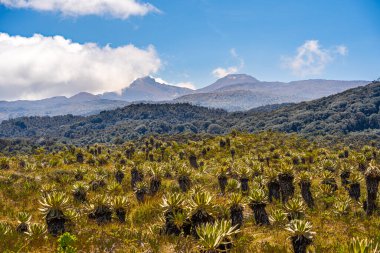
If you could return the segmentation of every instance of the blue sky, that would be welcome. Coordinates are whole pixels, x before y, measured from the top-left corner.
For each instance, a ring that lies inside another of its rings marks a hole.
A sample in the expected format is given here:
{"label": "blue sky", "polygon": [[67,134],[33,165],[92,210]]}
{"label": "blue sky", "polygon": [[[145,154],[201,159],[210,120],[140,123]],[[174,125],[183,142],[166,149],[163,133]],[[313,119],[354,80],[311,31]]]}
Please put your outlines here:
{"label": "blue sky", "polygon": [[[131,44],[138,49],[146,49],[151,44],[154,48],[156,55],[160,60],[160,66],[152,71],[152,75],[174,84],[188,82],[199,88],[209,84],[225,73],[246,73],[262,80],[276,80],[285,81],[316,78],[352,80],[357,79],[373,80],[380,76],[380,0],[267,0],[263,1],[253,0],[146,0],[157,9],[142,14],[123,17],[111,14],[89,15],[63,13],[59,10],[43,11],[37,9],[5,6],[8,0],[0,0],[0,32],[13,36],[30,37],[37,33],[45,37],[59,35],[76,43],[83,44],[91,42],[96,43],[100,49],[106,45],[115,48]],[[302,45],[306,51],[302,53],[297,50],[302,50]],[[312,61],[309,67],[307,59]],[[224,71],[215,72],[217,68]]]}

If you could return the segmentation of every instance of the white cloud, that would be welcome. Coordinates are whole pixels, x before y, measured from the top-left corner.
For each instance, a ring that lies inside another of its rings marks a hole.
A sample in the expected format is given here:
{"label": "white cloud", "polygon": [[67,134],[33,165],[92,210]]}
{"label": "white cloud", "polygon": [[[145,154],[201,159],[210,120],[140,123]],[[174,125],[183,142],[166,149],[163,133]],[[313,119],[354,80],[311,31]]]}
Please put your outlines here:
{"label": "white cloud", "polygon": [[154,77],[150,76],[152,78],[157,82],[161,84],[168,84],[168,82],[163,79],[158,77]]}
{"label": "white cloud", "polygon": [[239,65],[227,67],[227,68],[220,67],[216,68],[212,71],[212,73],[215,77],[220,78],[227,76],[227,75],[236,73],[241,70],[244,66],[244,61],[237,53],[235,48],[231,48],[233,49],[230,49],[230,53],[233,59],[239,62]]}
{"label": "white cloud", "polygon": [[194,90],[196,89],[194,84],[190,82],[171,83],[167,81],[164,80],[164,79],[156,77],[152,77],[154,78],[156,82],[163,84],[165,84],[179,87],[186,88]]}
{"label": "white cloud", "polygon": [[348,48],[346,46],[342,45],[336,47],[336,52],[341,55],[344,56],[346,56],[348,53]]}
{"label": "white cloud", "polygon": [[47,37],[37,34],[31,37],[12,36],[0,32],[0,99],[36,99],[53,96],[62,95],[70,96],[82,91],[97,93],[108,91],[117,91],[127,86],[135,79],[157,72],[161,66],[161,62],[153,46],[141,50],[133,45],[128,45],[112,48],[110,46],[100,47],[93,43],[78,44],[61,36]]}
{"label": "white cloud", "polygon": [[59,12],[65,15],[73,16],[92,15],[109,15],[115,17],[115,18],[126,19],[131,16],[141,16],[145,15],[149,12],[157,12],[160,10],[148,3],[141,3],[135,0],[0,0],[0,4],[4,5],[11,8],[25,8],[34,9],[40,11],[50,11]]}
{"label": "white cloud", "polygon": [[343,45],[338,46],[333,49],[325,49],[320,45],[318,40],[309,40],[297,49],[297,54],[292,57],[283,57],[282,62],[284,67],[290,69],[294,75],[301,76],[317,75],[322,73],[328,64],[332,62],[336,55],[344,56],[348,53],[348,49]]}
{"label": "white cloud", "polygon": [[233,74],[238,72],[238,68],[234,66],[226,68],[219,67],[213,70],[212,73],[215,77],[220,78],[224,77],[230,74]]}
{"label": "white cloud", "polygon": [[181,82],[173,85],[184,88],[186,88],[190,89],[195,90],[196,88],[194,84],[190,82]]}

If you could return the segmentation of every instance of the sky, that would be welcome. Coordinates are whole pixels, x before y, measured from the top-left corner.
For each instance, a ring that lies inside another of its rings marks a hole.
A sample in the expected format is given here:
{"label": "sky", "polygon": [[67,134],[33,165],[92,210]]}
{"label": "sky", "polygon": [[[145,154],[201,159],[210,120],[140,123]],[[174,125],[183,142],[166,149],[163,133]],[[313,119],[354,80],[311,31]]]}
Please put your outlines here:
{"label": "sky", "polygon": [[120,90],[137,78],[149,75],[169,84],[191,88],[201,88],[228,74],[245,73],[264,81],[288,81],[306,79],[370,80],[380,78],[380,0],[374,0],[188,0],[7,0],[0,0],[0,100],[35,99],[61,95],[70,96],[82,91],[97,93]]}

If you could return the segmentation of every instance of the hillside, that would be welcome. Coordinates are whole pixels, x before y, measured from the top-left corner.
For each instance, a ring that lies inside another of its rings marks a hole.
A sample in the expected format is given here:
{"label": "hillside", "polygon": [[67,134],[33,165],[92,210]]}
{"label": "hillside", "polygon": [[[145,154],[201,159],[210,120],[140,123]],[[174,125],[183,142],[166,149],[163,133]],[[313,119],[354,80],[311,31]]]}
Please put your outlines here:
{"label": "hillside", "polygon": [[380,82],[374,82],[363,87],[351,89],[341,93],[313,101],[296,104],[281,108],[273,112],[258,113],[236,114],[239,118],[242,115],[247,115],[240,127],[249,131],[255,131],[267,129],[271,129],[286,132],[296,132],[308,135],[335,135],[346,134],[365,131],[372,131],[376,132],[380,127],[380,116],[379,112],[380,100]]}
{"label": "hillside", "polygon": [[215,108],[220,108],[224,109],[228,111],[243,111],[258,107],[274,104],[288,103],[291,102],[298,102],[302,100],[292,95],[287,96],[283,95],[279,95],[265,91],[237,90],[227,90],[229,91],[205,93],[191,94],[180,97],[174,100],[174,102],[181,103],[189,103],[194,105]]}
{"label": "hillside", "polygon": [[270,82],[260,81],[247,75],[228,75],[215,83],[202,89],[197,90],[197,93],[185,95],[177,98],[173,101],[184,103],[189,103],[196,105],[208,107],[221,108],[230,111],[237,111],[248,110],[256,107],[280,103],[294,103],[316,99],[342,92],[349,89],[368,84],[368,81],[352,81],[324,80],[316,79],[295,81],[286,83],[282,82]]}
{"label": "hillside", "polygon": [[69,98],[62,96],[33,101],[0,101],[0,122],[7,119],[28,116],[53,116],[69,114],[86,116],[96,114],[104,110],[110,110],[126,106],[131,103],[138,103],[142,102],[147,103],[188,103],[205,107],[220,108],[229,111],[243,111],[262,106],[274,104],[293,103],[315,99],[341,92],[348,89],[364,85],[369,82],[365,81],[310,80],[303,80],[286,83],[280,82],[268,82],[260,81],[253,77],[245,74],[232,74],[219,79],[212,84],[197,90],[193,90],[162,83],[151,77],[140,78],[131,83],[130,85],[119,92],[106,92],[102,94],[96,95],[86,92],[82,92]]}
{"label": "hillside", "polygon": [[296,132],[310,137],[333,136],[337,137],[342,136],[364,139],[377,138],[380,126],[380,116],[379,112],[380,100],[380,82],[374,82],[366,86],[356,88],[334,95],[313,101],[281,106],[275,110],[254,110],[243,112],[229,113],[219,109],[212,109],[184,104],[137,104],[87,117],[61,116],[51,118],[43,117],[22,118],[3,121],[0,125],[0,138],[8,138],[27,137],[38,138],[42,137],[53,138],[79,144],[102,142],[118,142],[138,138],[145,135],[158,134],[177,134],[185,132],[197,134],[220,134],[227,133],[234,129],[251,132],[266,130],[273,130],[291,133]]}

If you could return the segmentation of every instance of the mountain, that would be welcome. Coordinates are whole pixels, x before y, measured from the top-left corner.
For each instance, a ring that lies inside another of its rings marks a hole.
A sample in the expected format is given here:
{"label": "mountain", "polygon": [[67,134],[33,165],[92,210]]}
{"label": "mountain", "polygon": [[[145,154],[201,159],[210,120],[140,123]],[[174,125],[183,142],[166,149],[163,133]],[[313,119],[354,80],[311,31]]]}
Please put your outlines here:
{"label": "mountain", "polygon": [[6,101],[0,101],[0,122],[7,119],[28,116],[52,116],[69,114],[78,115],[90,115],[98,113],[101,111],[114,109],[128,105],[133,101],[156,101],[170,100],[179,96],[193,92],[192,90],[160,83],[150,77],[146,77],[135,80],[129,87],[123,89],[120,93],[112,92],[108,92],[100,95],[96,95],[86,92],[79,93],[69,98],[62,96],[33,101],[27,101],[23,100],[10,102]]}
{"label": "mountain", "polygon": [[210,85],[203,88],[197,90],[197,93],[209,93],[225,87],[237,84],[254,84],[259,82],[257,79],[251,76],[244,74],[231,74],[224,77],[217,80],[217,81]]}
{"label": "mountain", "polygon": [[191,89],[174,86],[158,82],[152,77],[145,77],[137,79],[126,88],[123,89],[120,93],[114,92],[108,92],[100,95],[101,98],[115,100],[120,100],[132,102],[135,101],[156,101],[171,100],[177,97],[188,94],[194,92]]}
{"label": "mountain", "polygon": [[71,114],[76,115],[92,115],[104,110],[109,110],[128,105],[129,103],[125,101],[105,100],[89,93],[81,93],[69,98],[62,96],[39,100],[31,101],[22,100],[16,101],[0,101],[0,121],[9,119],[10,118],[14,118],[28,116],[51,116]]}
{"label": "mountain", "polygon": [[236,90],[226,90],[228,91],[216,92],[204,93],[192,94],[186,95],[173,100],[174,102],[181,103],[189,103],[195,105],[208,107],[213,108],[221,108],[230,111],[242,111],[266,105],[286,103],[299,101],[300,100],[291,95],[286,96],[273,94],[267,91]]}
{"label": "mountain", "polygon": [[299,103],[282,107],[277,110],[270,112],[264,112],[248,111],[242,114],[238,113],[234,115],[247,115],[240,127],[249,131],[257,131],[271,129],[276,131],[289,132],[295,132],[309,136],[316,136],[367,135],[371,135],[375,138],[380,138],[380,82],[373,82],[365,86],[354,88],[334,95],[311,101]]}
{"label": "mountain", "polygon": [[85,117],[68,115],[69,116],[43,117],[25,117],[3,121],[0,125],[0,138],[36,138],[55,139],[69,143],[84,145],[91,143],[99,143],[122,142],[153,134],[168,135],[173,135],[186,132],[194,134],[220,134],[227,133],[234,129],[250,132],[254,132],[266,130],[271,130],[291,133],[295,132],[311,138],[350,139],[351,143],[362,141],[367,144],[371,141],[380,141],[380,82],[374,82],[365,86],[351,89],[344,92],[308,102],[304,102],[260,109],[256,109],[243,112],[229,112],[219,109],[212,109],[185,104],[134,104],[114,110],[104,111],[99,114]]}
{"label": "mountain", "polygon": [[220,108],[230,111],[242,111],[254,108],[273,104],[292,103],[311,100],[338,93],[348,89],[364,85],[368,83],[367,81],[345,81],[323,80],[310,80],[296,81],[287,83],[279,82],[264,82],[245,74],[233,74],[222,78],[210,85],[198,90],[193,90],[170,85],[158,82],[154,78],[146,77],[137,79],[127,87],[119,92],[108,92],[98,95],[94,95],[90,93],[84,92],[79,93],[69,98],[61,96],[34,101],[0,101],[0,122],[7,119],[25,116],[50,116],[70,114],[83,116],[95,114],[105,110],[109,110],[125,106],[131,103],[142,101],[149,103],[188,103],[205,107]]}
{"label": "mountain", "polygon": [[82,102],[89,101],[99,100],[101,99],[100,97],[87,92],[81,92],[71,97],[70,98],[71,101],[78,101]]}
{"label": "mountain", "polygon": [[185,95],[178,98],[174,99],[175,102],[186,103],[208,107],[221,108],[230,111],[248,110],[260,106],[281,103],[293,103],[312,100],[338,93],[349,89],[368,84],[370,81],[354,81],[324,80],[320,79],[295,81],[287,83],[281,82],[268,82],[260,81],[248,75],[234,74],[220,79],[213,84],[202,89],[197,90],[197,93]]}

